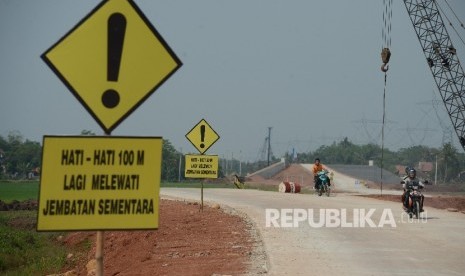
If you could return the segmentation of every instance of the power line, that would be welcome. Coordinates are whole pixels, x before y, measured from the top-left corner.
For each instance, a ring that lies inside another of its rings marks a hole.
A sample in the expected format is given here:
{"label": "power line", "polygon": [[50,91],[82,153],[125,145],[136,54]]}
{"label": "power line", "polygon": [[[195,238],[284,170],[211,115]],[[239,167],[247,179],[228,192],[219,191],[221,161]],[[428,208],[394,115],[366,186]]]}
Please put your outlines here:
{"label": "power line", "polygon": [[[462,44],[464,44],[465,46],[465,42],[462,38],[458,32],[455,28],[451,21],[449,19],[445,12],[443,10],[441,6],[440,6],[438,2],[437,5],[439,9],[446,19],[451,27],[462,42]],[[461,25],[463,28],[463,23],[460,22],[460,20],[458,21],[462,24]],[[451,10],[454,14],[455,16],[455,11],[454,13],[452,9]],[[449,7],[450,8],[449,4],[448,4],[446,0],[446,2]],[[458,20],[457,16],[456,17]]]}

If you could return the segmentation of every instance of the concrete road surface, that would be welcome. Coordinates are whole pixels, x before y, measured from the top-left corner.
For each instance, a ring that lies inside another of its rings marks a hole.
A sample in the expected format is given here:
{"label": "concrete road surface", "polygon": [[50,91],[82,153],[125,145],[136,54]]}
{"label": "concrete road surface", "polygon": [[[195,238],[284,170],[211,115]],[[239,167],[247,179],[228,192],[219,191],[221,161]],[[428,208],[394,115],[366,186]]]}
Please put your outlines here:
{"label": "concrete road surface", "polygon": [[[360,179],[357,179],[351,176],[346,175],[334,170],[330,166],[325,165],[327,170],[333,173],[333,180],[331,181],[334,186],[338,191],[342,191],[359,194],[381,194],[381,189],[371,189],[362,184]],[[401,195],[403,191],[397,190],[388,190],[384,189],[382,192],[384,194],[396,194]],[[302,167],[311,172],[312,170],[313,164],[301,164]],[[399,177],[399,179],[399,189],[401,186]]]}
{"label": "concrete road surface", "polygon": [[[306,194],[289,194],[252,190],[214,189],[204,189],[204,203],[217,203],[231,207],[246,214],[255,224],[262,237],[268,257],[268,275],[448,275],[465,275],[465,214],[429,208],[423,213],[420,220],[409,219],[401,209],[401,203],[383,201],[346,194],[334,194],[329,197]],[[161,197],[175,197],[199,201],[201,189],[161,188]]]}

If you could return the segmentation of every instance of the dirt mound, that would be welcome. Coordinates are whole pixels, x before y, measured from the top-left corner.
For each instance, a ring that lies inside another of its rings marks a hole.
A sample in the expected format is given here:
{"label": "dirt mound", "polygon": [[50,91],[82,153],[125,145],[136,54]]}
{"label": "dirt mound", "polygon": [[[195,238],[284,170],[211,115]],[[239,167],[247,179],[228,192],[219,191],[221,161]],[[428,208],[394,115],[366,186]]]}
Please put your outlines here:
{"label": "dirt mound", "polygon": [[[201,212],[198,204],[179,201],[161,200],[159,229],[155,231],[104,231],[104,269],[105,275],[229,275],[260,274],[265,269],[261,266],[265,263],[265,255],[261,249],[259,236],[255,231],[253,225],[240,215],[228,213],[216,206],[211,207],[205,206]],[[88,232],[76,232],[66,236],[63,240],[68,246],[75,246],[89,240],[92,241],[92,247],[87,257],[79,262],[76,267],[67,267],[67,271],[72,269],[79,275],[87,275],[86,263],[95,258],[95,247],[96,233]]]}
{"label": "dirt mound", "polygon": [[[301,184],[303,191],[312,191],[313,179],[312,173],[299,164],[292,164],[270,179],[265,179],[259,176],[254,176],[249,179],[251,186],[258,183],[275,186],[277,192],[279,184],[283,181],[293,181]],[[425,199],[425,206],[441,209],[446,209],[451,208],[460,211],[465,211],[465,196],[456,196],[438,195],[437,192],[449,192],[448,186],[444,187],[439,187],[428,185],[425,190],[434,194]],[[401,203],[400,202],[400,195],[363,195],[365,196],[382,200],[387,200]],[[383,184],[383,188],[386,189],[401,190],[400,184]],[[370,188],[380,189],[380,183],[375,183],[370,181],[366,185]],[[333,192],[337,192],[337,188]],[[452,189],[452,191],[456,191],[456,189]]]}
{"label": "dirt mound", "polygon": [[298,164],[290,164],[289,166],[272,177],[268,179],[266,179],[258,175],[255,175],[251,177],[246,178],[246,182],[251,185],[258,184],[262,184],[276,187],[276,191],[278,191],[278,187],[280,183],[286,181],[295,182],[301,185],[302,191],[307,191],[312,190],[313,186],[313,174],[309,170],[305,169],[302,165]]}
{"label": "dirt mound", "polygon": [[[424,201],[424,206],[436,208],[441,209],[455,209],[458,211],[465,211],[465,196],[443,196],[437,195],[439,196],[426,197]],[[398,202],[401,204],[401,195],[360,195],[363,196],[383,200]]]}
{"label": "dirt mound", "polygon": [[21,201],[14,200],[10,203],[7,203],[1,200],[0,201],[0,211],[6,211],[25,210],[36,210],[38,207],[38,202],[35,200],[31,200]]}

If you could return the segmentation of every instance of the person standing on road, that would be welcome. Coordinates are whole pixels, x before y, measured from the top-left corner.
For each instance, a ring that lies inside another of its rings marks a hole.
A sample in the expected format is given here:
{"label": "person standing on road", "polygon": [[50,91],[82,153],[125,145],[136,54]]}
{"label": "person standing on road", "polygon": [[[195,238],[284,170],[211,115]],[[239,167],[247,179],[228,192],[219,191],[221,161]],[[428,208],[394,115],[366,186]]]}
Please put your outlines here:
{"label": "person standing on road", "polygon": [[[314,178],[314,189],[316,190],[318,187],[320,180],[318,176],[318,172],[325,170],[327,169],[321,164],[321,163],[319,158],[316,158],[314,162],[314,164],[312,170]],[[331,185],[330,182],[329,177],[328,179],[328,183],[329,187]]]}

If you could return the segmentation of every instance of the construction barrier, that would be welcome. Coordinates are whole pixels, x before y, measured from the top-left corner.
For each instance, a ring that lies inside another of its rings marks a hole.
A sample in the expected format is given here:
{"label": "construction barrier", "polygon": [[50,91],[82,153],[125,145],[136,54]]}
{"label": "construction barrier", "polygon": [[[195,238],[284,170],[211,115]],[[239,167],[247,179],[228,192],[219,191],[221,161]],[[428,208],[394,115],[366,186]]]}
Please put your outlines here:
{"label": "construction barrier", "polygon": [[286,193],[300,193],[301,188],[300,184],[293,182],[281,182],[279,185],[279,192]]}

